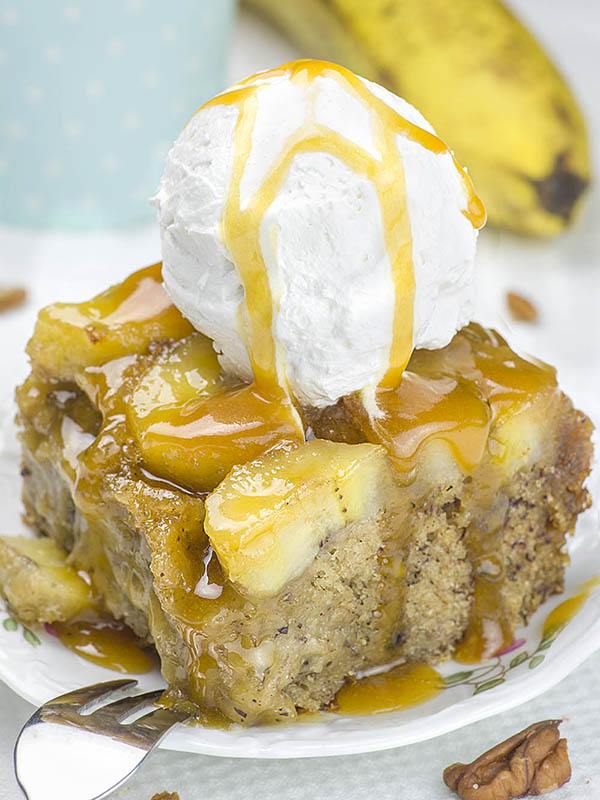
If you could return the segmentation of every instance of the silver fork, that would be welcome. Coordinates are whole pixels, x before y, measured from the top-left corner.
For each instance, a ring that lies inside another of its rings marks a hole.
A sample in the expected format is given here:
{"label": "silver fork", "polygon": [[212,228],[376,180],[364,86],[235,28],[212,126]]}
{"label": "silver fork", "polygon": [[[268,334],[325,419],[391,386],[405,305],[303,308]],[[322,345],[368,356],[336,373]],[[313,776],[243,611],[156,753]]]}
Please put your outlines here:
{"label": "silver fork", "polygon": [[[124,783],[173,726],[189,718],[189,714],[154,705],[163,692],[159,690],[108,701],[138,685],[136,680],[122,679],[93,685],[59,696],[40,707],[27,722],[19,734],[14,751],[15,770],[19,784],[28,800],[99,800]],[[137,714],[135,721],[127,721]]]}

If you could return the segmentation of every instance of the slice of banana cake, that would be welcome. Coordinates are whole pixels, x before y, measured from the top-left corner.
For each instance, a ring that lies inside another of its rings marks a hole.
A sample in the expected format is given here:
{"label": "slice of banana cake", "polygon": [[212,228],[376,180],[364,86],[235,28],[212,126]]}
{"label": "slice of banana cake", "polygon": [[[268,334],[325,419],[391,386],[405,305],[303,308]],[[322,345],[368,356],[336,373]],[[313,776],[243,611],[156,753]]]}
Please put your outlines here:
{"label": "slice of banana cake", "polygon": [[[272,422],[255,406],[255,424],[236,440],[217,417],[208,422],[203,399],[229,390],[209,340],[191,329],[162,291],[159,265],[140,272],[89,303],[52,306],[42,312],[29,347],[33,371],[18,391],[26,515],[33,529],[63,548],[67,566],[88,574],[96,606],[124,622],[157,649],[171,693],[245,724],[276,720],[327,706],[345,681],[363,670],[403,659],[435,663],[453,655],[472,662],[496,653],[512,641],[513,632],[549,595],[561,591],[566,563],[565,540],[589,500],[583,484],[589,468],[591,424],[558,388],[553,369],[515,354],[497,334],[471,324],[440,351],[415,351],[400,386],[384,400],[386,439],[352,396],[325,410],[304,409],[305,442],[290,440],[283,420]],[[42,550],[20,551],[0,546],[0,582],[17,615],[26,606],[20,580],[53,576],[56,595],[63,593],[54,550],[51,565]],[[71,583],[70,602],[52,605],[45,590],[36,615],[41,622],[83,613]]]}

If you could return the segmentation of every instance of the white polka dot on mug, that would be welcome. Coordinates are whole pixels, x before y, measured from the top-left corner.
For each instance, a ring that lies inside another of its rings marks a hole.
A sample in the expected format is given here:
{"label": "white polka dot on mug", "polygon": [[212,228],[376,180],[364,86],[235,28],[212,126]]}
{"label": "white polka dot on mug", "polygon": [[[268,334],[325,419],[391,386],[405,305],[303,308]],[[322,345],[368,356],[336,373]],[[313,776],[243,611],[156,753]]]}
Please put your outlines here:
{"label": "white polka dot on mug", "polygon": [[155,190],[168,147],[195,108],[223,87],[226,50],[234,9],[234,0],[172,0],[168,4],[151,0],[57,1],[5,0],[0,8],[0,109],[0,223],[37,228],[86,229],[133,224],[151,219],[153,214],[147,201]]}

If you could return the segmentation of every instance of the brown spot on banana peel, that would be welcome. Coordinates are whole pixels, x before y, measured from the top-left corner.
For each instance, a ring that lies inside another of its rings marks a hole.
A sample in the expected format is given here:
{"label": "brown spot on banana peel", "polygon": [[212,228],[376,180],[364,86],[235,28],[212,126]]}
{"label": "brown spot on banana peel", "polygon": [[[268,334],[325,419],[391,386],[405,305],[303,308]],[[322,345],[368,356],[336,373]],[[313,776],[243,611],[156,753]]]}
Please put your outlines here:
{"label": "brown spot on banana peel", "polygon": [[562,153],[557,156],[552,172],[542,180],[528,179],[535,189],[541,208],[548,212],[561,218],[566,222],[570,221],[573,212],[581,196],[587,187],[589,182],[578,174],[570,170],[567,165],[568,161],[568,153]]}

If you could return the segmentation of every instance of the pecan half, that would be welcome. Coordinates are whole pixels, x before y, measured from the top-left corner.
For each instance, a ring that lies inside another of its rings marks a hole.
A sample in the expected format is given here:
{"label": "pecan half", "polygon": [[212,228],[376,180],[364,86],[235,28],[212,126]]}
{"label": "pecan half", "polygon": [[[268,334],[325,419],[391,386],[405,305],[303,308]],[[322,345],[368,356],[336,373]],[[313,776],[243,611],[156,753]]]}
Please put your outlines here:
{"label": "pecan half", "polygon": [[562,720],[548,720],[534,724],[487,751],[470,764],[453,764],[443,771],[443,779],[447,786],[456,792],[462,800],[509,800],[527,795],[539,795],[552,791],[567,782],[571,776],[571,768],[565,739],[561,739],[558,729]]}
{"label": "pecan half", "polygon": [[0,312],[19,307],[24,304],[27,296],[26,290],[22,288],[18,288],[0,288]]}
{"label": "pecan half", "polygon": [[509,310],[513,319],[526,322],[535,322],[538,318],[538,313],[537,309],[530,300],[515,292],[507,292],[506,299]]}

